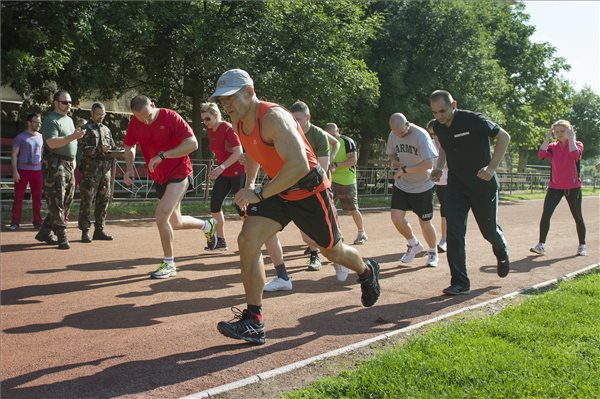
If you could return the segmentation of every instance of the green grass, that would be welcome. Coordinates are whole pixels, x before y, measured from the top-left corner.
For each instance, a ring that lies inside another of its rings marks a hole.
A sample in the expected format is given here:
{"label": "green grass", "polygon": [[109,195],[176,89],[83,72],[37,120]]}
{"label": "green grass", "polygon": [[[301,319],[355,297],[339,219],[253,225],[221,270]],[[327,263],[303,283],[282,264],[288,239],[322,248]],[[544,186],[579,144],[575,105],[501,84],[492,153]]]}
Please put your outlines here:
{"label": "green grass", "polygon": [[[500,192],[500,200],[510,201],[515,200],[543,199],[545,198],[546,192],[545,190],[543,191],[539,191],[533,192],[527,191],[517,192],[513,192],[511,195],[507,192]],[[582,192],[583,196],[600,195],[600,188],[593,189],[592,187],[584,186]]]}
{"label": "green grass", "polygon": [[455,321],[413,337],[406,343],[387,350],[364,362],[357,369],[344,372],[338,376],[319,380],[305,389],[291,392],[284,396],[288,399],[307,398],[559,398],[597,398],[600,391],[600,271],[567,282],[561,283],[558,289],[528,296],[521,304],[509,307],[497,315],[466,321]]}

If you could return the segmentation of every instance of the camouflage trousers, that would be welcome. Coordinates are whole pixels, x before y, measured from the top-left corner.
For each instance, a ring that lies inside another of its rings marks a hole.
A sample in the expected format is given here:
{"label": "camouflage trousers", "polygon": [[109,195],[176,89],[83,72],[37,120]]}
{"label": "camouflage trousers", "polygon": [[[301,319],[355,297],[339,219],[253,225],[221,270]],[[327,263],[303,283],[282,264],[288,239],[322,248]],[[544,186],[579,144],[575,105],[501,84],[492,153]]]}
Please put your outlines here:
{"label": "camouflage trousers", "polygon": [[88,230],[91,225],[90,216],[92,204],[94,206],[94,224],[96,229],[104,229],[108,206],[111,198],[111,176],[112,160],[84,160],[81,165],[82,177],[79,187],[80,191],[80,208],[78,222],[80,230]]}
{"label": "camouflage trousers", "polygon": [[65,215],[69,210],[74,197],[75,185],[73,162],[61,158],[53,154],[45,153],[42,160],[43,192],[48,208],[48,213],[43,223],[47,227],[55,232],[66,229],[67,225],[65,219]]}

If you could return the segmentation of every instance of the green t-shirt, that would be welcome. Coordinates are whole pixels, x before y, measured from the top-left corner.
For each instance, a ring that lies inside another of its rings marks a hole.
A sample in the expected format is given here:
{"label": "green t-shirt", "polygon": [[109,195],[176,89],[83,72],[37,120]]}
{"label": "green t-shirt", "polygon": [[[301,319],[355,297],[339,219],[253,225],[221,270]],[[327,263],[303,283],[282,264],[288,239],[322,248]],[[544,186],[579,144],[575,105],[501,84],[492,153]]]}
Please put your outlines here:
{"label": "green t-shirt", "polygon": [[[41,131],[44,142],[48,139],[52,138],[63,137],[73,134],[75,130],[75,127],[72,118],[66,115],[62,115],[54,111],[43,120]],[[77,140],[73,140],[68,144],[59,148],[51,149],[52,152],[59,155],[75,157],[77,152]]]}
{"label": "green t-shirt", "polygon": [[329,145],[326,134],[322,129],[316,126],[311,124],[310,128],[305,134],[306,137],[317,158],[322,157],[329,156],[330,152],[329,149]]}
{"label": "green t-shirt", "polygon": [[[356,174],[356,169],[355,165],[350,167],[336,167],[332,174],[332,179],[334,183],[342,185],[351,185],[357,183]],[[356,152],[356,143],[350,138],[341,134],[341,136],[337,138],[340,143],[339,149],[334,159],[334,162],[340,163],[348,160],[348,154],[352,152]]]}

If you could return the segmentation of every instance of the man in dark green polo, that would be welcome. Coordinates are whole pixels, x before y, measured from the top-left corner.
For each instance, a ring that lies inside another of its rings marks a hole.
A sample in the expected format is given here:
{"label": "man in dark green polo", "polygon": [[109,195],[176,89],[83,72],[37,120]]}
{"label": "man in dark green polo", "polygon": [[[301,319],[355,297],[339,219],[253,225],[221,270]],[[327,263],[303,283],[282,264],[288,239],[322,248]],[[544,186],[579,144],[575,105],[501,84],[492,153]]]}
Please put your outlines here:
{"label": "man in dark green polo", "polygon": [[76,130],[72,118],[68,116],[72,103],[70,94],[63,89],[54,94],[54,110],[43,121],[41,130],[44,142],[44,151],[42,160],[43,190],[48,206],[48,214],[35,238],[40,241],[50,244],[56,244],[50,232],[55,231],[57,236],[59,249],[70,249],[66,233],[67,224],[65,220],[65,214],[69,210],[73,199],[75,188],[74,169],[77,150],[77,140],[83,137],[84,133],[80,128]]}

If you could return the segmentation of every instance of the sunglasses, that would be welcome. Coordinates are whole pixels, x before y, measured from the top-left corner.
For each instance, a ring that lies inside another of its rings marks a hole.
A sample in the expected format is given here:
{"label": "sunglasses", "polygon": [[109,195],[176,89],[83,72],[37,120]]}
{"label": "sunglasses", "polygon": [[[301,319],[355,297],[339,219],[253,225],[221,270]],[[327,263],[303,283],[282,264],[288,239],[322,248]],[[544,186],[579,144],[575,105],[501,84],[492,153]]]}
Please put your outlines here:
{"label": "sunglasses", "polygon": [[66,101],[56,100],[63,105],[68,105],[72,104],[72,101]]}
{"label": "sunglasses", "polygon": [[210,117],[201,118],[204,119],[202,120],[206,122],[211,121],[211,118]]}

